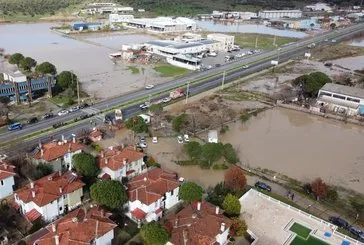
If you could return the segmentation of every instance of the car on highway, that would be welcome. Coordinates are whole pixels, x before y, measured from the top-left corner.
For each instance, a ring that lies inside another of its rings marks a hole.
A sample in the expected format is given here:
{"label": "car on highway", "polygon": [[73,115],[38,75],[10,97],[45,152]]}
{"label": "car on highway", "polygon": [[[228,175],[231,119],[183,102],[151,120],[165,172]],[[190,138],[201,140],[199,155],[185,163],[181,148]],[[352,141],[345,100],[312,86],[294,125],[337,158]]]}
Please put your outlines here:
{"label": "car on highway", "polygon": [[75,112],[81,109],[80,108],[79,106],[75,106],[70,109],[69,110],[70,113]]}
{"label": "car on highway", "polygon": [[38,122],[38,118],[34,117],[30,118],[28,121],[27,119],[27,124],[33,124]]}
{"label": "car on highway", "polygon": [[52,113],[47,113],[43,115],[43,119],[49,119],[54,117],[54,114]]}
{"label": "car on highway", "polygon": [[150,84],[146,86],[145,89],[150,90],[148,89],[153,89],[154,87],[154,85]]}
{"label": "car on highway", "polygon": [[62,116],[67,114],[70,112],[67,110],[63,110],[59,112],[58,111],[58,116]]}
{"label": "car on highway", "polygon": [[220,67],[222,65],[220,64],[216,64],[215,67]]}
{"label": "car on highway", "polygon": [[209,70],[213,68],[212,65],[209,65],[205,67],[207,68],[205,69]]}
{"label": "car on highway", "polygon": [[331,216],[330,218],[329,216],[329,221],[333,224],[338,226],[339,227],[343,228],[347,228],[349,224],[348,223],[347,221],[342,218],[333,216]]}
{"label": "car on highway", "polygon": [[156,136],[152,138],[152,143],[158,143],[158,138]]}
{"label": "car on highway", "polygon": [[185,142],[189,142],[189,138],[188,134],[184,134],[183,138]]}
{"label": "car on highway", "polygon": [[141,110],[145,110],[149,108],[149,106],[145,103],[144,103],[139,106]]}
{"label": "car on highway", "polygon": [[171,101],[171,98],[170,97],[166,97],[162,99],[162,101],[163,103],[167,103]]}
{"label": "car on highway", "polygon": [[178,136],[177,139],[177,140],[179,144],[183,144],[184,142],[182,136]]}
{"label": "car on highway", "polygon": [[265,190],[269,192],[271,192],[271,190],[272,190],[270,186],[263,182],[262,182],[259,181],[255,183],[255,187],[260,189]]}
{"label": "car on highway", "polygon": [[249,68],[249,65],[243,65],[242,68],[245,69]]}
{"label": "car on highway", "polygon": [[16,123],[14,123],[8,126],[8,129],[9,131],[20,130],[22,129],[22,124],[18,122]]}
{"label": "car on highway", "polygon": [[86,103],[82,104],[78,107],[81,109],[89,107],[90,106]]}
{"label": "car on highway", "polygon": [[348,227],[348,231],[352,233],[355,236],[361,239],[364,239],[364,232],[357,227],[351,225],[351,226]]}

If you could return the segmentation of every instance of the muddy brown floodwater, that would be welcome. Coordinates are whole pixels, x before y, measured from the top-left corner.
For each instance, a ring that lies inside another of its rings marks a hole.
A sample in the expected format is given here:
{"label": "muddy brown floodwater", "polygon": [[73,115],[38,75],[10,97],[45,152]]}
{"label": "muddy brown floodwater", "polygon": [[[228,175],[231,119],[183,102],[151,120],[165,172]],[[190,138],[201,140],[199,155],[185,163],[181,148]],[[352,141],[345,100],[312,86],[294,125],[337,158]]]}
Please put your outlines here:
{"label": "muddy brown floodwater", "polygon": [[239,122],[230,126],[230,130],[224,135],[220,137],[223,142],[230,142],[237,148],[240,159],[243,163],[253,168],[259,167],[269,169],[303,181],[310,181],[316,177],[320,177],[329,184],[337,185],[352,189],[364,194],[364,128],[303,113],[280,108],[276,108],[264,112],[253,118],[244,124]]}

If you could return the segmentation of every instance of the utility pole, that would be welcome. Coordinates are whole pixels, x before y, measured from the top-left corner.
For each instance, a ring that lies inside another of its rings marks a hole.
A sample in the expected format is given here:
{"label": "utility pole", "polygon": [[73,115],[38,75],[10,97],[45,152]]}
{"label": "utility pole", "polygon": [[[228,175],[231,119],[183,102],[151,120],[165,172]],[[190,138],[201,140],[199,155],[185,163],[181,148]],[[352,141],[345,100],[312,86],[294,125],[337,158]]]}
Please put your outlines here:
{"label": "utility pole", "polygon": [[273,42],[273,46],[276,46],[276,36],[275,34]]}
{"label": "utility pole", "polygon": [[258,35],[256,36],[255,45],[255,49],[257,49],[258,45]]}
{"label": "utility pole", "polygon": [[153,95],[149,94],[149,100],[148,98],[149,103],[149,107],[151,103],[151,96]]}
{"label": "utility pole", "polygon": [[222,82],[221,89],[224,89],[225,77],[225,72],[224,70],[223,75]]}
{"label": "utility pole", "polygon": [[[78,106],[80,106],[80,94],[79,81],[80,80],[76,79],[77,85],[77,90],[78,102]],[[72,76],[73,78],[73,74],[72,72]]]}
{"label": "utility pole", "polygon": [[186,97],[185,104],[189,103],[188,102],[189,92],[189,88],[190,82],[187,82],[187,86]]}

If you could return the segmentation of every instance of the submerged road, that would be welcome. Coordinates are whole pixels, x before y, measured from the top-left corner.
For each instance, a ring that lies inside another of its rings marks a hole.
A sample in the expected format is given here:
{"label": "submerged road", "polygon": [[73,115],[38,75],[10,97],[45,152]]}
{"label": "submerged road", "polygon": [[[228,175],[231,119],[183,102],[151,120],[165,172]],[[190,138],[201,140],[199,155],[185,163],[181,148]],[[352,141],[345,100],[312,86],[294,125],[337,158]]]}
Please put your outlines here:
{"label": "submerged road", "polygon": [[[109,99],[93,105],[92,107],[62,116],[57,116],[48,120],[44,120],[32,125],[24,125],[23,130],[5,132],[0,135],[0,144],[9,143],[25,136],[52,127],[55,123],[71,121],[86,113],[95,113],[136,100],[146,98],[150,96],[154,99],[162,98],[168,96],[171,89],[184,86],[190,81],[190,93],[191,95],[203,92],[221,85],[223,77],[222,73],[225,71],[225,83],[271,67],[271,60],[275,60],[279,57],[279,62],[283,62],[293,58],[302,57],[308,49],[307,46],[313,43],[317,45],[327,45],[331,43],[329,39],[334,39],[338,42],[351,37],[363,31],[364,31],[364,23],[362,23],[342,29],[322,34],[312,38],[300,41],[290,45],[282,47],[278,50],[269,51],[252,56],[248,58],[225,64],[217,68],[210,70],[191,74],[183,78],[158,85],[151,90],[140,90],[124,95]],[[4,153],[10,156],[20,152],[29,151],[40,141],[44,142],[50,140],[49,134],[36,136],[30,139],[26,139],[13,144],[4,145],[0,149],[0,153]],[[101,119],[96,117],[85,120],[67,127],[58,129],[50,133],[56,138],[61,136],[70,137],[72,133],[76,133],[83,129],[91,129],[90,119],[98,123],[102,123]],[[129,106],[123,109],[123,116],[126,118],[140,113],[139,104]],[[241,66],[249,63],[249,68],[243,69]],[[202,81],[193,83],[194,81],[204,79]]]}

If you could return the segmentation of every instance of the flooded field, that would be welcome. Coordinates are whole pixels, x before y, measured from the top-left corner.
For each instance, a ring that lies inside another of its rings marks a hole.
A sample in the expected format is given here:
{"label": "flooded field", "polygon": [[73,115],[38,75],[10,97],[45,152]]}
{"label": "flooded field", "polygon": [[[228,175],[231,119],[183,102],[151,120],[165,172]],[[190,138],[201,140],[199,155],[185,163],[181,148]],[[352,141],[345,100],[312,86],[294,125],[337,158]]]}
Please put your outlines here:
{"label": "flooded field", "polygon": [[225,135],[221,136],[221,140],[227,143],[231,143],[238,149],[238,153],[243,164],[248,165],[253,168],[264,168],[272,170],[303,181],[310,181],[317,177],[321,177],[329,184],[339,185],[348,188],[364,193],[364,153],[363,149],[364,141],[364,129],[356,126],[309,115],[304,113],[283,109],[273,109],[265,112],[250,120],[244,124],[238,123],[231,125],[229,130]]}
{"label": "flooded field", "polygon": [[56,34],[49,29],[56,23],[37,23],[35,24],[9,24],[0,26],[0,47],[5,49],[6,53],[12,53],[19,52],[36,59],[40,63],[46,61],[53,63],[57,67],[58,71],[67,70],[72,70],[77,74],[80,79],[83,89],[91,95],[102,98],[115,96],[143,86],[146,82],[146,77],[156,83],[163,81],[153,70],[146,67],[146,74],[133,74],[124,66],[120,64],[116,65],[109,59],[108,54],[115,52],[121,49],[121,44],[127,44],[148,41],[155,39],[155,37],[144,35],[115,35],[111,36],[105,35],[88,37],[84,35],[81,36],[80,40],[76,40]]}
{"label": "flooded field", "polygon": [[[349,69],[353,71],[356,70],[360,70],[364,68],[364,56],[358,56],[356,57],[350,57],[346,58],[338,59],[334,61],[333,60],[334,64],[336,64]],[[363,46],[364,48],[364,45]]]}

